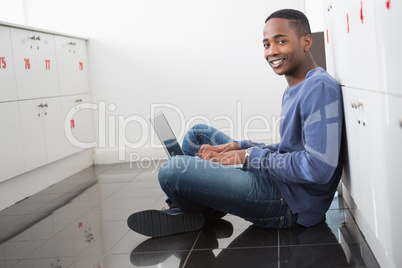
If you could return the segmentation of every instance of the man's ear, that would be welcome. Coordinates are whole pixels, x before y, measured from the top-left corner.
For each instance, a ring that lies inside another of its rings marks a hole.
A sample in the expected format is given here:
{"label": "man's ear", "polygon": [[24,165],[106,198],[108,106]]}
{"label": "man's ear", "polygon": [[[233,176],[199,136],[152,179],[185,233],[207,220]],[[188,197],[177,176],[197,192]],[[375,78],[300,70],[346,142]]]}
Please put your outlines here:
{"label": "man's ear", "polygon": [[309,51],[311,47],[313,42],[312,37],[310,34],[306,34],[303,38],[304,44],[304,51],[307,52]]}

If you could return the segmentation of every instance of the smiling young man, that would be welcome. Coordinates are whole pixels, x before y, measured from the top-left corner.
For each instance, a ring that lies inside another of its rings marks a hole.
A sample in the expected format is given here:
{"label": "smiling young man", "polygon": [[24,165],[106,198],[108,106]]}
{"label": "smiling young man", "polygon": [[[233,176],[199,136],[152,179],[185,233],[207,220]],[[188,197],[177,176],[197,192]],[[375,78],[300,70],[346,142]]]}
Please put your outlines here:
{"label": "smiling young man", "polygon": [[[128,226],[133,230],[142,234],[154,237],[201,229],[205,221],[218,219],[227,213],[239,216],[263,228],[290,228],[298,226],[311,226],[322,222],[331,203],[341,176],[342,164],[339,160],[341,144],[343,111],[341,94],[339,84],[315,63],[310,52],[312,40],[309,24],[305,14],[295,10],[285,9],[273,13],[266,19],[263,34],[264,56],[270,66],[276,74],[285,76],[288,84],[283,96],[280,127],[281,143],[268,145],[245,140],[235,141],[218,130],[206,125],[197,125],[188,131],[183,142],[184,156],[175,156],[163,164],[158,175],[159,181],[172,206],[167,210],[150,210],[134,213],[128,219]],[[244,164],[242,169],[229,166],[234,164]]]}

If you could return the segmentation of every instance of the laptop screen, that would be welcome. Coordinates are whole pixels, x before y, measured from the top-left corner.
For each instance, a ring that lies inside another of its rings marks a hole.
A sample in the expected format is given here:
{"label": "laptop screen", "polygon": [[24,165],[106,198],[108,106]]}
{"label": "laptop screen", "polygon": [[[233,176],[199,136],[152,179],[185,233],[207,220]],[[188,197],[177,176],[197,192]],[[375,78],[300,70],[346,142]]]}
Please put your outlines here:
{"label": "laptop screen", "polygon": [[177,155],[184,155],[180,145],[177,140],[169,124],[166,119],[165,115],[161,112],[157,113],[153,119],[151,118],[150,120],[158,137],[163,145],[165,150],[170,157]]}

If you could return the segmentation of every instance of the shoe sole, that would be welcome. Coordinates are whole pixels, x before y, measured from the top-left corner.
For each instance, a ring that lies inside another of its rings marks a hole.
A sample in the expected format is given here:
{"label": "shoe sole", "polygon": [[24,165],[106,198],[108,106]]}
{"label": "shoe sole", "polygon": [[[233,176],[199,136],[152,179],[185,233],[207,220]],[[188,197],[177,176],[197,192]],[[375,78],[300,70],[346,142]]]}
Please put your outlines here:
{"label": "shoe sole", "polygon": [[191,213],[169,214],[162,211],[154,210],[148,210],[132,214],[127,221],[128,227],[134,231],[141,234],[152,237],[159,237],[166,236],[178,233],[195,231],[201,229],[204,224],[204,217],[202,213]]}

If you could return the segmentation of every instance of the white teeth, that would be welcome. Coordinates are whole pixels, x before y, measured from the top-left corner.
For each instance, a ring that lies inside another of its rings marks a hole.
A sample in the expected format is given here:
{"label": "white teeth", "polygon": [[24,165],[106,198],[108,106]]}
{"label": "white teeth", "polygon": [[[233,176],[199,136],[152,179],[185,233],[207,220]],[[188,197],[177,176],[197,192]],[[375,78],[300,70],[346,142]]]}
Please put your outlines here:
{"label": "white teeth", "polygon": [[279,60],[274,60],[272,63],[275,65],[279,64],[282,60],[283,59],[277,59]]}

